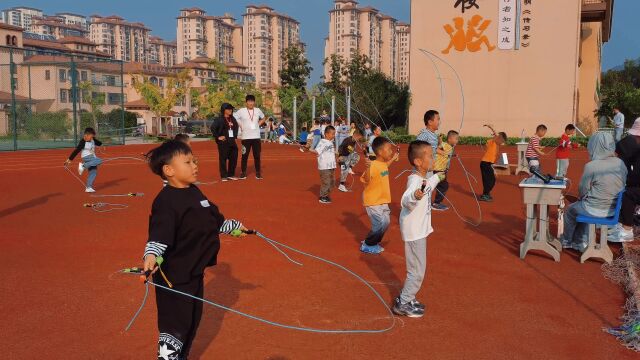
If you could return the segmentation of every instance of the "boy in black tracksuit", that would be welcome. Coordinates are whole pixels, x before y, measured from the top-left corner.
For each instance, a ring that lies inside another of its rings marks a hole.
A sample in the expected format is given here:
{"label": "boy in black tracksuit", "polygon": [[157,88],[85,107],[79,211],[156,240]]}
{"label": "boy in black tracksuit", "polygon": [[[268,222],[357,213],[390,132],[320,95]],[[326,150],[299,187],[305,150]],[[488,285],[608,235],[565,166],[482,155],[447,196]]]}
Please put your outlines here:
{"label": "boy in black tracksuit", "polygon": [[[179,141],[170,140],[150,152],[149,163],[152,171],[168,181],[168,185],[162,189],[153,202],[149,225],[149,235],[144,254],[144,270],[154,270],[153,281],[200,298],[203,298],[203,274],[206,267],[215,265],[220,246],[219,233],[229,234],[234,230],[246,230],[238,220],[226,220],[215,205],[209,201],[194,183],[197,175],[197,168],[189,146]],[[194,339],[202,313],[202,302],[157,287],[156,296],[159,336],[158,359],[186,359]],[[170,284],[157,272],[156,260],[160,256],[164,257],[160,267]]]}
{"label": "boy in black tracksuit", "polygon": [[233,111],[234,107],[228,103],[223,103],[221,107],[221,116],[215,120],[211,126],[212,134],[218,147],[220,176],[222,181],[235,180],[239,180],[234,176],[237,163],[238,155],[238,148],[236,142],[238,134],[238,125],[237,121],[233,115]]}

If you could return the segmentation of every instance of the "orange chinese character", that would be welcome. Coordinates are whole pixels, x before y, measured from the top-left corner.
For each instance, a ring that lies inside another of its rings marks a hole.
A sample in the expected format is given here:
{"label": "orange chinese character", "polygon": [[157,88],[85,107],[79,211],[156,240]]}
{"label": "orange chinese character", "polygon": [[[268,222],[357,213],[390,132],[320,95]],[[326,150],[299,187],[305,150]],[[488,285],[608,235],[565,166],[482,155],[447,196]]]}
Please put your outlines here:
{"label": "orange chinese character", "polygon": [[467,31],[464,30],[464,19],[461,17],[457,17],[453,19],[454,27],[449,24],[444,25],[444,29],[450,35],[450,42],[447,48],[441,51],[444,54],[448,54],[452,48],[458,51],[464,51],[465,49],[471,52],[476,52],[481,50],[483,44],[486,46],[488,51],[493,51],[496,47],[490,44],[489,39],[483,33],[488,28],[491,23],[491,20],[483,20],[483,17],[479,15],[474,15],[467,23]]}

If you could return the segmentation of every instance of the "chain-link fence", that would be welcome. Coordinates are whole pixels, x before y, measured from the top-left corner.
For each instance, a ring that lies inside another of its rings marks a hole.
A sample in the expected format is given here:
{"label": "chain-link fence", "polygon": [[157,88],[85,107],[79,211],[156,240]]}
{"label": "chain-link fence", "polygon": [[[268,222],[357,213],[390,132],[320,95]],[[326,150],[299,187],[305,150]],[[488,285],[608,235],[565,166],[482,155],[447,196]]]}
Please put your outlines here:
{"label": "chain-link fence", "polygon": [[125,133],[124,89],[123,84],[123,63],[119,61],[44,51],[6,47],[0,47],[0,150],[13,150],[70,147],[74,147],[81,138],[85,127],[93,127],[97,132],[97,138],[107,144],[123,144]]}

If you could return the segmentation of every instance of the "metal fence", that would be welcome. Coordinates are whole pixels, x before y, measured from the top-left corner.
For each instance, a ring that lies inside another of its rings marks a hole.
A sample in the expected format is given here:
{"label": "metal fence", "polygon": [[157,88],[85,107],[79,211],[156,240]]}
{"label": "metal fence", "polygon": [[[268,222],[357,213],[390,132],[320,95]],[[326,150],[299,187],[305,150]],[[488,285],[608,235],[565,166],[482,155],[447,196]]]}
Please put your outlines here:
{"label": "metal fence", "polygon": [[97,132],[97,137],[107,145],[124,144],[125,113],[124,109],[125,97],[123,83],[123,62],[114,60],[97,58],[93,56],[71,55],[55,52],[6,47],[0,47],[0,151],[31,149],[72,147],[81,139],[85,127],[93,127]]}

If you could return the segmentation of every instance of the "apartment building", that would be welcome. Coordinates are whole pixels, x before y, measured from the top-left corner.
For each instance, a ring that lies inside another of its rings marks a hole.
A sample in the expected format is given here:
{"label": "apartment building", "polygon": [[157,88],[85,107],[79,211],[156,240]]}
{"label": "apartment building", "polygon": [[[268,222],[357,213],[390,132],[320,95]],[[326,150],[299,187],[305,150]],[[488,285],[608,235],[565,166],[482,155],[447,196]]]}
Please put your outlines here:
{"label": "apartment building", "polygon": [[159,37],[153,36],[149,36],[148,63],[153,64],[159,64],[164,66],[171,67],[177,64],[177,47],[176,42],[168,42]]}
{"label": "apartment building", "polygon": [[66,12],[62,12],[64,13],[56,13],[55,16],[63,19],[66,24],[71,25],[76,25],[81,27],[88,32],[89,28],[89,23],[86,17],[87,16]]}
{"label": "apartment building", "polygon": [[272,8],[262,5],[248,5],[243,16],[244,39],[243,44],[243,64],[248,67],[250,73],[255,75],[257,86],[264,88],[280,85],[279,71],[284,67],[281,58],[283,50],[291,46],[300,46],[304,48],[304,44],[300,42],[299,22],[287,15],[275,12]]}
{"label": "apartment building", "polygon": [[80,25],[67,23],[64,18],[56,16],[45,16],[43,17],[33,17],[30,32],[42,35],[50,35],[58,39],[70,36],[77,37],[83,37],[88,38],[90,32]]}
{"label": "apartment building", "polygon": [[[368,6],[359,8],[357,0],[335,0],[333,9],[329,11],[330,24],[329,29],[329,35],[325,40],[325,58],[329,58],[333,54],[339,55],[347,61],[351,60],[354,54],[366,55],[369,59],[371,68],[381,71],[391,78],[397,81],[408,81],[408,68],[403,68],[403,64],[409,65],[401,62],[403,52],[408,50],[409,25],[398,21],[392,17],[381,13],[378,9]],[[325,76],[329,78],[329,65],[328,62],[325,66]],[[405,78],[400,77],[402,73],[406,74]]]}
{"label": "apartment building", "polygon": [[411,38],[410,25],[399,21],[396,25],[397,43],[398,50],[397,51],[397,81],[407,84],[409,83],[410,59],[410,40]]}
{"label": "apartment building", "polygon": [[180,10],[180,16],[177,17],[177,55],[178,63],[187,62],[195,58],[204,57],[212,58],[224,63],[235,61],[242,61],[242,51],[243,31],[242,26],[236,23],[234,18],[229,14],[222,16],[208,16],[205,11],[199,8],[185,8]]}
{"label": "apartment building", "polygon": [[25,31],[31,31],[32,21],[33,17],[43,17],[44,15],[43,11],[39,9],[28,7],[13,7],[3,10],[2,9],[2,14],[3,22],[10,25],[22,27]]}
{"label": "apartment building", "polygon": [[118,16],[113,15],[105,17],[97,15],[92,15],[90,27],[90,40],[97,44],[97,49],[102,52],[109,54],[115,59],[127,62],[140,62],[145,63],[148,61],[147,56],[147,51],[149,44],[149,37],[150,29],[143,24],[138,22],[128,22]]}

